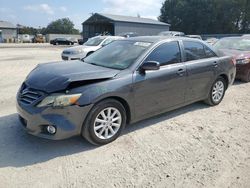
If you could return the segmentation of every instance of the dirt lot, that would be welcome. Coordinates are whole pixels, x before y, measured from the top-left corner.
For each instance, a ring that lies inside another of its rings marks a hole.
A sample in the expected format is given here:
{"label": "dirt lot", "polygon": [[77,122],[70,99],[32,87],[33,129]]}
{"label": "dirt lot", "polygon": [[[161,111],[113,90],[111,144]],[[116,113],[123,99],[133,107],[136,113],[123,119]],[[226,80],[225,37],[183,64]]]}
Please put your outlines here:
{"label": "dirt lot", "polygon": [[34,48],[24,47],[26,48],[0,48],[0,160],[0,188],[17,187],[93,187],[196,187],[216,187],[220,188],[233,187],[250,187],[250,84],[237,82],[228,90],[222,103],[216,107],[209,107],[200,102],[183,108],[127,127],[123,134],[117,141],[102,147],[95,147],[78,137],[63,141],[50,141],[34,137],[25,133],[21,128],[15,109],[15,95],[20,85],[30,71],[39,63],[60,60],[60,54],[63,48],[46,45]]}

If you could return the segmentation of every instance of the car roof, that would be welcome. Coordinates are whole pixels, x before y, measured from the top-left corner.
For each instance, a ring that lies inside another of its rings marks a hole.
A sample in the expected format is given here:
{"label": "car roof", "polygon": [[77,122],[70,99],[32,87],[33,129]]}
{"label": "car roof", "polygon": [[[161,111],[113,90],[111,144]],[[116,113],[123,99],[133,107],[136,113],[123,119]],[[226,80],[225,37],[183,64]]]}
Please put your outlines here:
{"label": "car roof", "polygon": [[134,37],[128,38],[125,40],[143,42],[157,43],[164,40],[186,40],[197,41],[201,41],[198,39],[190,38],[186,37],[174,36],[142,36],[138,37]]}

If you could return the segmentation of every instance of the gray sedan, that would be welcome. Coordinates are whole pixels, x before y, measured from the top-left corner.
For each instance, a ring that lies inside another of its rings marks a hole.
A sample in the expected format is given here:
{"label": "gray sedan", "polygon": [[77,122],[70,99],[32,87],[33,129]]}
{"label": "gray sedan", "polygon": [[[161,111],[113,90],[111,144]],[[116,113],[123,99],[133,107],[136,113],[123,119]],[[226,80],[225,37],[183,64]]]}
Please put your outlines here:
{"label": "gray sedan", "polygon": [[38,65],[28,76],[18,92],[17,97],[17,109],[24,129],[31,134],[41,137],[54,140],[63,139],[78,135],[82,135],[90,142],[97,145],[107,144],[115,140],[121,133],[126,124],[134,122],[199,101],[204,101],[211,106],[218,105],[222,100],[226,90],[234,81],[236,69],[235,64],[231,57],[222,57],[205,43],[196,39],[177,37],[137,37],[113,42],[85,58],[84,62],[77,60],[70,63],[51,63]]}

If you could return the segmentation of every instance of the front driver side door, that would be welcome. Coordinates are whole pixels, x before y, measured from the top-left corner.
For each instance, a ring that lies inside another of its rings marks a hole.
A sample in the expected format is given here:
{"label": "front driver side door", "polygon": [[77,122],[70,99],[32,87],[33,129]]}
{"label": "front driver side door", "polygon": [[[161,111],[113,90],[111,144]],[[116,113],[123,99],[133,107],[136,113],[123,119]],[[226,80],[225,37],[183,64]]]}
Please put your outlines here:
{"label": "front driver side door", "polygon": [[144,73],[140,71],[136,71],[133,76],[134,88],[135,110],[135,114],[137,119],[139,119],[153,115],[162,112],[167,111],[167,109],[181,104],[185,102],[186,77],[186,69],[185,65],[181,61],[181,53],[179,45],[179,42],[175,41],[164,43],[155,48],[148,56],[144,62],[145,63],[149,61],[155,61],[159,62],[161,66],[160,70],[152,71],[147,71]]}

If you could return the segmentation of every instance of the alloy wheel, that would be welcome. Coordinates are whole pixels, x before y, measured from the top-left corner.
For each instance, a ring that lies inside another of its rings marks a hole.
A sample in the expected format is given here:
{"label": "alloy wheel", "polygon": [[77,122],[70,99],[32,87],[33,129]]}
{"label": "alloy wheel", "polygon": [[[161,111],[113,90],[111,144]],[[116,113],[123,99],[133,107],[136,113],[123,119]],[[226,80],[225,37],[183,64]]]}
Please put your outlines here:
{"label": "alloy wheel", "polygon": [[109,139],[113,137],[119,130],[121,126],[122,122],[122,116],[119,110],[113,107],[109,107],[104,109],[96,116],[94,123],[94,132],[97,137],[101,139]]}
{"label": "alloy wheel", "polygon": [[212,92],[212,98],[215,103],[216,103],[220,102],[223,96],[225,87],[223,82],[220,80],[218,80],[214,85]]}

